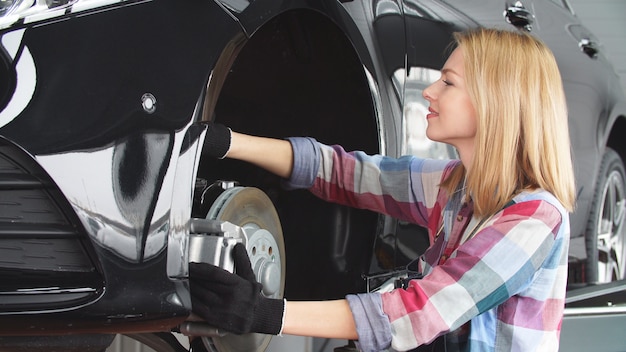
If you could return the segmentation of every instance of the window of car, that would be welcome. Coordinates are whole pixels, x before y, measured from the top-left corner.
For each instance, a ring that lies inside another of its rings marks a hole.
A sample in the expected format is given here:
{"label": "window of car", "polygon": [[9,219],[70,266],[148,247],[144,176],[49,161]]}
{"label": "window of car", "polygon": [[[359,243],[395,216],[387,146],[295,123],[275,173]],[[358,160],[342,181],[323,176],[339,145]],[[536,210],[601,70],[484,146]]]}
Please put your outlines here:
{"label": "window of car", "polygon": [[393,79],[395,87],[402,87],[403,91],[402,144],[401,142],[401,153],[404,155],[415,155],[420,157],[435,158],[443,158],[450,157],[452,148],[443,143],[432,141],[426,135],[426,129],[427,125],[426,116],[428,113],[428,102],[422,95],[424,89],[440,78],[441,74],[439,70],[422,67],[412,67],[407,71],[401,68],[395,71]]}

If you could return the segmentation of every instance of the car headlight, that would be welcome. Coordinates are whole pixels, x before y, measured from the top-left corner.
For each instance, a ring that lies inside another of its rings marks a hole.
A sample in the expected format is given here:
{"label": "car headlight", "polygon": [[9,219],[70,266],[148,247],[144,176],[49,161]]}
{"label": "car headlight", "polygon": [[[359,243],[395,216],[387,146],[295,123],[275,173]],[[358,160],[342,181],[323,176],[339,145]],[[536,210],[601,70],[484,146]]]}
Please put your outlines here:
{"label": "car headlight", "polygon": [[[125,0],[0,0],[0,29],[5,28],[23,19],[27,23],[35,22],[52,17],[61,16],[66,13],[67,7],[72,7],[72,13],[74,10],[81,11],[106,5],[115,2],[122,2]],[[82,3],[77,9],[77,3]]]}
{"label": "car headlight", "polygon": [[0,0],[0,16],[3,16],[11,12],[11,11],[16,5],[19,1],[15,0]]}
{"label": "car headlight", "polygon": [[40,10],[50,9],[67,6],[77,1],[78,0],[0,0],[0,17],[6,16],[23,12],[31,9],[36,7]]}

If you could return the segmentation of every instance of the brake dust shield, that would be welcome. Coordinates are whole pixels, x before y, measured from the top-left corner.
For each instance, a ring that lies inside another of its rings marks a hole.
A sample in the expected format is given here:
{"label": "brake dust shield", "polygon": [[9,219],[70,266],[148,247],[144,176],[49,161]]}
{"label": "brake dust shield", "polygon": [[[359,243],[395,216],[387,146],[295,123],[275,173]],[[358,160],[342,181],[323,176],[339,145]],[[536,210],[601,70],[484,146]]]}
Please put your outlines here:
{"label": "brake dust shield", "polygon": [[[259,282],[263,284],[263,294],[268,298],[283,298],[286,266],[285,261],[285,248],[281,224],[274,206],[268,196],[258,188],[248,187],[234,187],[226,190],[215,200],[207,215],[207,219],[227,221],[243,228],[247,236],[246,246],[254,272]],[[242,335],[227,334],[221,337],[203,337],[204,346],[210,351],[223,352],[261,352],[265,351],[273,336],[253,333]]]}

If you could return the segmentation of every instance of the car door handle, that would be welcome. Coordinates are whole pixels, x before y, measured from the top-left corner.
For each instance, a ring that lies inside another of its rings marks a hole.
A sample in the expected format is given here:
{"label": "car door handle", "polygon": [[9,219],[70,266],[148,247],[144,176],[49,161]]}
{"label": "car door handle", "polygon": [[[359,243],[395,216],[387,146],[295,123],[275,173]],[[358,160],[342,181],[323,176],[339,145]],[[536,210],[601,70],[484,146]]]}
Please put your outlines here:
{"label": "car door handle", "polygon": [[581,38],[578,44],[581,50],[592,59],[596,59],[598,55],[599,49],[599,47],[597,43],[592,40],[588,38]]}
{"label": "car door handle", "polygon": [[532,30],[532,25],[534,22],[534,15],[528,10],[525,7],[521,1],[517,1],[513,4],[509,4],[504,12],[504,16],[507,22],[518,28],[522,29],[529,32]]}

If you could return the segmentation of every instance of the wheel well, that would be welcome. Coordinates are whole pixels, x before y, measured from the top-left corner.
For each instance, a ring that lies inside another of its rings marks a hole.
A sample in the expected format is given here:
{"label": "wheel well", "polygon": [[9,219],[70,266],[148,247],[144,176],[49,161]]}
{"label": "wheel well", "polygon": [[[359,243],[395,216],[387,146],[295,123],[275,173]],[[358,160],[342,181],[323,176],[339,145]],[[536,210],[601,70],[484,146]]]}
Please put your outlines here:
{"label": "wheel well", "polygon": [[[372,153],[379,152],[378,130],[371,93],[362,64],[349,39],[335,23],[318,12],[299,10],[284,13],[264,25],[239,49],[225,78],[213,111],[209,112],[217,122],[224,124],[239,132],[281,138],[289,136],[310,136],[329,144],[341,144],[347,149],[357,149]],[[283,191],[278,178],[248,164],[227,160],[201,160],[198,176],[211,180],[222,179],[235,180],[245,186],[255,186],[265,191],[271,198],[279,214],[285,238],[287,273],[285,294],[286,298],[307,299],[342,297],[347,293],[364,290],[362,275],[368,271],[378,219],[378,215],[371,212],[334,205],[319,200],[306,191]]]}
{"label": "wheel well", "polygon": [[623,143],[623,136],[626,135],[626,116],[622,116],[618,118],[611,131],[607,144],[607,146],[611,148],[617,152],[620,156],[625,165],[626,163],[626,144]]}

